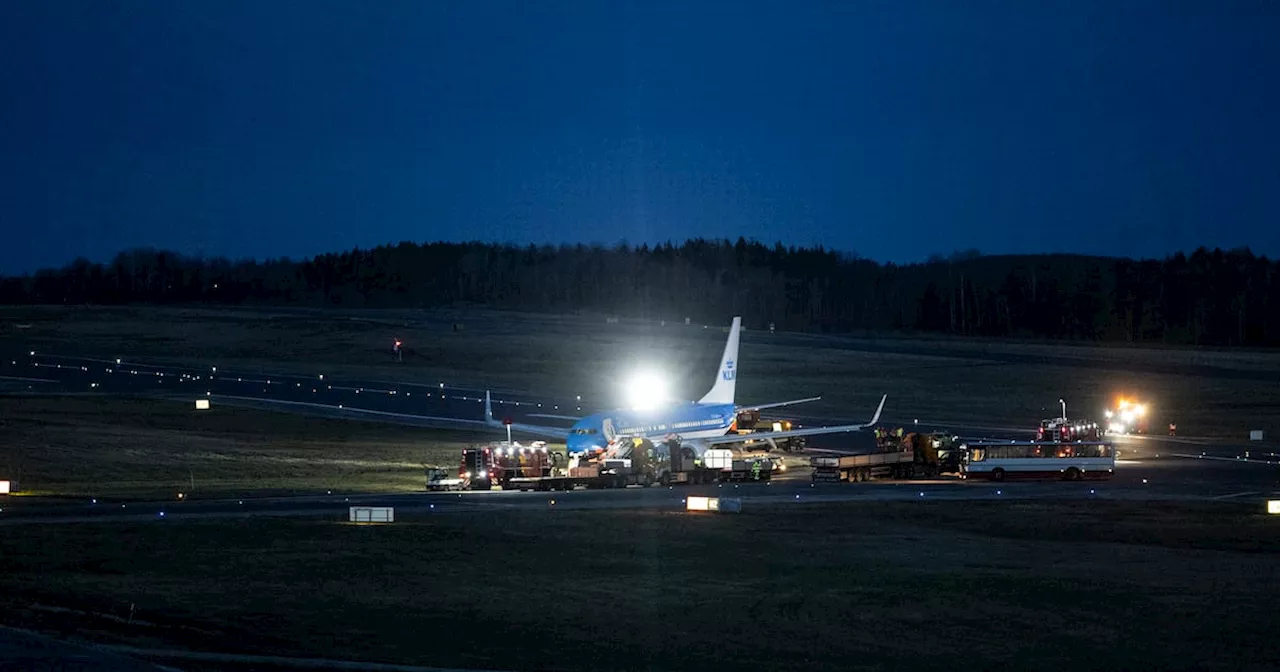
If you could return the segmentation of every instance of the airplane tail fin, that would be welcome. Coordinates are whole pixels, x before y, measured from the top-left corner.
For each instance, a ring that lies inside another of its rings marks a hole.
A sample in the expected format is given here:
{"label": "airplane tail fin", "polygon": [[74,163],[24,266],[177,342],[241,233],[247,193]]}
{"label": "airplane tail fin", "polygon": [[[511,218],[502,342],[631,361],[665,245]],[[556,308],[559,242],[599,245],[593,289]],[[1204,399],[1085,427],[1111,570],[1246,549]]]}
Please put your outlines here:
{"label": "airplane tail fin", "polygon": [[741,324],[741,316],[734,316],[733,321],[717,375],[712,389],[698,402],[704,404],[733,404],[735,399],[737,364]]}
{"label": "airplane tail fin", "polygon": [[491,396],[490,392],[486,389],[484,404],[485,421],[487,425],[502,427],[502,423],[498,421],[493,417]]}

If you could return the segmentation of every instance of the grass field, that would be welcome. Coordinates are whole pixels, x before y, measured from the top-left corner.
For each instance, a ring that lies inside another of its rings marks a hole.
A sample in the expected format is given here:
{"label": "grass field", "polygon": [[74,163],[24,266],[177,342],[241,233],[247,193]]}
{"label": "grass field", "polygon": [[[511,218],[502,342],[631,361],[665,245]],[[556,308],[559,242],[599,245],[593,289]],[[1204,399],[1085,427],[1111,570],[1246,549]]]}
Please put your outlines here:
{"label": "grass field", "polygon": [[0,397],[0,468],[28,494],[65,496],[170,498],[180,491],[194,497],[222,497],[338,491],[370,492],[420,490],[424,487],[424,465],[457,467],[459,450],[468,443],[486,440],[491,437],[364,422],[323,419],[229,407],[197,412],[184,402],[110,397]]}
{"label": "grass field", "polygon": [[[0,348],[223,366],[248,371],[302,373],[506,389],[566,398],[582,394],[585,410],[617,406],[622,374],[636,365],[653,364],[669,372],[681,397],[697,398],[709,385],[723,341],[722,327],[628,322],[607,325],[602,317],[545,316],[483,311],[318,311],[275,309],[121,308],[27,308],[0,310]],[[933,423],[982,423],[1027,427],[1059,413],[1057,399],[1066,397],[1070,415],[1094,417],[1121,392],[1136,394],[1152,402],[1154,428],[1175,421],[1181,434],[1245,437],[1250,428],[1280,433],[1280,353],[1217,350],[1125,348],[941,339],[797,335],[748,330],[743,336],[738,397],[744,401],[766,401],[822,393],[824,401],[796,409],[796,413],[858,421],[871,412],[881,393],[890,393],[885,417],[899,422],[917,418]],[[405,363],[394,363],[388,346],[397,337],[405,340]]]}
{"label": "grass field", "polygon": [[[0,594],[6,595],[3,622],[139,646],[449,666],[562,670],[954,669],[958,666],[1015,669],[1264,669],[1280,660],[1272,613],[1280,591],[1280,521],[1230,505],[1143,505],[1077,501],[1060,503],[946,503],[810,505],[749,510],[738,516],[705,517],[653,512],[504,512],[399,520],[391,526],[359,527],[332,521],[264,520],[245,522],[24,528],[21,534],[0,535]],[[134,623],[124,623],[133,604]]]}
{"label": "grass field", "polygon": [[[355,527],[337,521],[282,519],[217,522],[9,527],[0,538],[0,622],[136,646],[441,665],[555,670],[640,669],[949,669],[973,664],[1014,669],[1261,669],[1280,659],[1271,616],[1280,591],[1280,540],[1275,521],[1234,505],[1073,503],[873,503],[752,509],[739,516],[701,517],[655,512],[494,511],[486,514],[399,518],[391,527]],[[501,388],[560,397],[582,394],[585,407],[612,407],[619,373],[639,363],[657,363],[674,376],[681,396],[696,398],[708,385],[724,340],[721,329],[472,311],[341,311],[37,308],[0,310],[0,348],[274,372]],[[847,338],[750,332],[744,333],[739,400],[767,401],[822,393],[825,400],[797,412],[861,420],[888,391],[887,417],[1032,426],[1065,396],[1073,409],[1098,409],[1119,390],[1143,394],[1185,434],[1243,435],[1251,427],[1280,432],[1280,357],[1264,354],[916,339]],[[424,465],[454,466],[459,448],[486,436],[223,407],[199,414],[180,401],[89,396],[0,398],[0,467],[28,492],[83,497],[212,497],[319,492],[420,490]],[[393,363],[387,345],[397,336],[407,343],[405,363]]]}

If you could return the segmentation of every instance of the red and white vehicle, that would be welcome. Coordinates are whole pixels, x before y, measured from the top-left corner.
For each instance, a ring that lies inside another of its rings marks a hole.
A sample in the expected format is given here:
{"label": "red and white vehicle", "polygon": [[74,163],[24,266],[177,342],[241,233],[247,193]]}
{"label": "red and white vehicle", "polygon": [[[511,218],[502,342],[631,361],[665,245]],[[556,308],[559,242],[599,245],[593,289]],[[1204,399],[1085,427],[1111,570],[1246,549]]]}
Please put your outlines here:
{"label": "red and white vehicle", "polygon": [[1036,441],[1049,442],[1098,441],[1101,437],[1102,431],[1097,423],[1085,420],[1071,420],[1064,418],[1044,419],[1037,430]]}
{"label": "red and white vehicle", "polygon": [[1108,479],[1113,475],[1115,466],[1115,452],[1112,444],[1096,441],[1080,442],[991,442],[969,443],[964,446],[962,476],[967,479],[988,479],[993,481],[1059,479],[1065,480]]}
{"label": "red and white vehicle", "polygon": [[505,442],[483,446],[474,446],[463,450],[461,462],[458,471],[458,478],[462,480],[464,488],[487,490],[495,486],[506,487],[513,478],[549,477],[559,454],[549,452],[545,441],[536,441],[529,445]]}

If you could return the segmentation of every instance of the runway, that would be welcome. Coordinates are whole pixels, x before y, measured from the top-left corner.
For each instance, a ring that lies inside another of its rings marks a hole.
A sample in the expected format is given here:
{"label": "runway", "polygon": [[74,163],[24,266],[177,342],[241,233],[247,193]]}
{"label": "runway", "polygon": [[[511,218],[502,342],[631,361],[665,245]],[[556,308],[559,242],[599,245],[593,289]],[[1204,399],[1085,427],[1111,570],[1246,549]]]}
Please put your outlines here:
{"label": "runway", "polygon": [[[810,483],[801,469],[769,484],[759,484],[538,493],[507,492],[411,493],[392,495],[342,495],[183,502],[97,502],[11,498],[0,501],[0,525],[144,521],[170,524],[182,521],[261,516],[317,516],[345,520],[349,505],[394,506],[399,514],[443,515],[492,510],[580,510],[630,508],[681,510],[688,494],[742,497],[744,508],[819,502],[1009,499],[1154,500],[1260,501],[1280,497],[1280,456],[1263,447],[1203,438],[1146,436],[1114,438],[1120,459],[1113,479],[1092,483],[990,483],[947,480],[922,482]],[[202,396],[217,405],[247,406],[333,417],[382,421],[425,427],[490,430],[497,439],[503,431],[483,424],[483,390],[435,382],[414,384],[277,374],[75,357],[27,352],[9,355],[0,364],[0,390],[30,394],[113,394],[152,395],[192,402]],[[505,394],[494,399],[495,414],[518,422],[567,425],[569,421],[544,416],[584,414],[575,400]],[[810,444],[820,449],[865,453],[873,442],[869,432],[817,436]],[[1005,439],[1027,439],[1030,432],[976,424],[945,426],[954,433]],[[852,419],[805,418],[805,426],[845,424]],[[930,431],[942,427],[923,421],[906,425]]]}

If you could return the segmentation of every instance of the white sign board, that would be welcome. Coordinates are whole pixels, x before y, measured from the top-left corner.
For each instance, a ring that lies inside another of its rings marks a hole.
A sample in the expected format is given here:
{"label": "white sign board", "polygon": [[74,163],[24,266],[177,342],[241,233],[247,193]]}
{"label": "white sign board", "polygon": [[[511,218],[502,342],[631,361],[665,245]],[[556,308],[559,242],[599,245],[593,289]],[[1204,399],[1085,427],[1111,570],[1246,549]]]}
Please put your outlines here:
{"label": "white sign board", "polygon": [[0,494],[9,494],[11,490],[11,482],[8,480],[0,480]]}
{"label": "white sign board", "polygon": [[1268,504],[1268,513],[1274,515],[1280,515],[1280,500],[1269,500],[1267,504]]}
{"label": "white sign board", "polygon": [[1263,430],[1250,430],[1250,441],[1263,441]]}
{"label": "white sign board", "polygon": [[390,523],[394,521],[393,507],[349,507],[350,522],[363,523]]}
{"label": "white sign board", "polygon": [[198,410],[208,410],[210,407],[210,399],[197,399],[195,402],[195,408]]}

